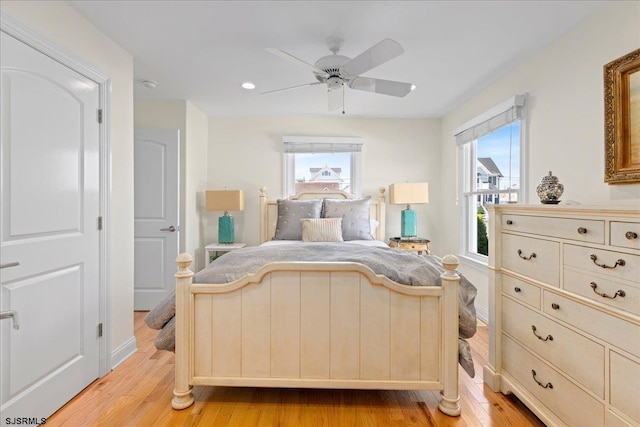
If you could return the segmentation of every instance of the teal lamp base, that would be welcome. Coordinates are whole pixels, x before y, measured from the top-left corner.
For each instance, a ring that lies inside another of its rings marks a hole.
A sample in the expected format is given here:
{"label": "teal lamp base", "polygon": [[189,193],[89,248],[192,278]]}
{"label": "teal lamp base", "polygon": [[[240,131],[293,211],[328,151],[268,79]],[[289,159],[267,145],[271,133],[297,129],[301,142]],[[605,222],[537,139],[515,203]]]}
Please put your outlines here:
{"label": "teal lamp base", "polygon": [[234,218],[227,213],[219,218],[218,225],[218,243],[234,243]]}
{"label": "teal lamp base", "polygon": [[401,212],[401,238],[413,238],[417,236],[417,228],[416,211],[411,209],[409,207]]}

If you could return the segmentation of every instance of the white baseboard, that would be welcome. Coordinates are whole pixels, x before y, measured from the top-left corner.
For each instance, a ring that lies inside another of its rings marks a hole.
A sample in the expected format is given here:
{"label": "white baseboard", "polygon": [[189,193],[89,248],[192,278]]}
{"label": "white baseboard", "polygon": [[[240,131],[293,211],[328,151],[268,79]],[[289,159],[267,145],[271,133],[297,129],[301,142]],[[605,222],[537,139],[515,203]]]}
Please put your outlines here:
{"label": "white baseboard", "polygon": [[488,324],[488,309],[479,305],[475,306],[476,311],[476,315],[478,319],[487,324]]}
{"label": "white baseboard", "polygon": [[115,369],[118,366],[125,361],[137,351],[137,342],[135,336],[132,336],[131,338],[111,352],[111,370]]}

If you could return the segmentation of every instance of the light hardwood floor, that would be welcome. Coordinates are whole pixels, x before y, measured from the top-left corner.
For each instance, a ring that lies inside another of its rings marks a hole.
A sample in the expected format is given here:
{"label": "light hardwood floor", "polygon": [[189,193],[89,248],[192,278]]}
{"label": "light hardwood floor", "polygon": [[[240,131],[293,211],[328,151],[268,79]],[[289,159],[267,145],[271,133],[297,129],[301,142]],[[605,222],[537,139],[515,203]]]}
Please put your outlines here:
{"label": "light hardwood floor", "polygon": [[369,391],[347,390],[273,389],[218,387],[194,387],[195,405],[182,411],[176,411],[171,408],[174,368],[174,353],[156,350],[152,344],[158,331],[149,329],[143,321],[146,312],[135,312],[135,334],[139,351],[114,371],[93,383],[47,420],[46,426],[226,426],[467,426],[545,426],[520,402],[512,397],[493,392],[483,384],[482,369],[487,357],[488,343],[487,326],[479,325],[478,332],[470,341],[473,351],[476,374],[472,379],[460,368],[460,389],[462,412],[461,417],[448,417],[437,410],[438,392],[424,391]]}

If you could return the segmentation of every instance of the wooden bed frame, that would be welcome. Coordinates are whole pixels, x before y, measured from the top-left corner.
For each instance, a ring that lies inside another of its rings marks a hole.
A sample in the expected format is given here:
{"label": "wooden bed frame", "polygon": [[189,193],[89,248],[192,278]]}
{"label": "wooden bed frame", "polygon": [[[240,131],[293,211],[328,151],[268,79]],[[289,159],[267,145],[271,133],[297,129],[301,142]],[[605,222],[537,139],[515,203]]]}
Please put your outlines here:
{"label": "wooden bed frame", "polygon": [[[226,284],[192,284],[193,272],[188,270],[193,258],[187,253],[179,255],[176,290],[175,385],[172,408],[183,409],[193,404],[192,385],[305,388],[406,390],[413,389],[441,390],[439,410],[454,417],[460,414],[458,387],[458,293],[459,277],[455,272],[459,261],[453,256],[445,256],[442,287],[416,287],[399,284],[358,263],[346,262],[335,263],[281,262],[267,264],[255,273]],[[268,201],[265,190],[261,188],[261,241],[267,241],[274,233],[277,214],[277,201]],[[384,188],[377,199],[372,201],[371,214],[379,223],[374,237],[384,240]],[[341,192],[306,192],[291,199],[330,198],[352,198],[349,194]]]}

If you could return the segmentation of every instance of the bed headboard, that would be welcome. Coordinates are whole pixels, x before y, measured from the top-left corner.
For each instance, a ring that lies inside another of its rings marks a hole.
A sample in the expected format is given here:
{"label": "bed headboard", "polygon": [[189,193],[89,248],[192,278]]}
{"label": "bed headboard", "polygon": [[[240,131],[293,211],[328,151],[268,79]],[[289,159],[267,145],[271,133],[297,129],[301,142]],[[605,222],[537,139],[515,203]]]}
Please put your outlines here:
{"label": "bed headboard", "polygon": [[[260,188],[260,244],[272,239],[275,234],[275,230],[277,221],[277,200],[267,200],[266,187]],[[384,241],[385,237],[385,193],[386,189],[381,187],[377,198],[371,198],[370,217],[380,223],[372,236],[377,240]],[[302,200],[332,198],[333,199],[351,199],[356,198],[352,194],[338,190],[327,190],[319,191],[303,191],[289,197],[288,200]]]}

